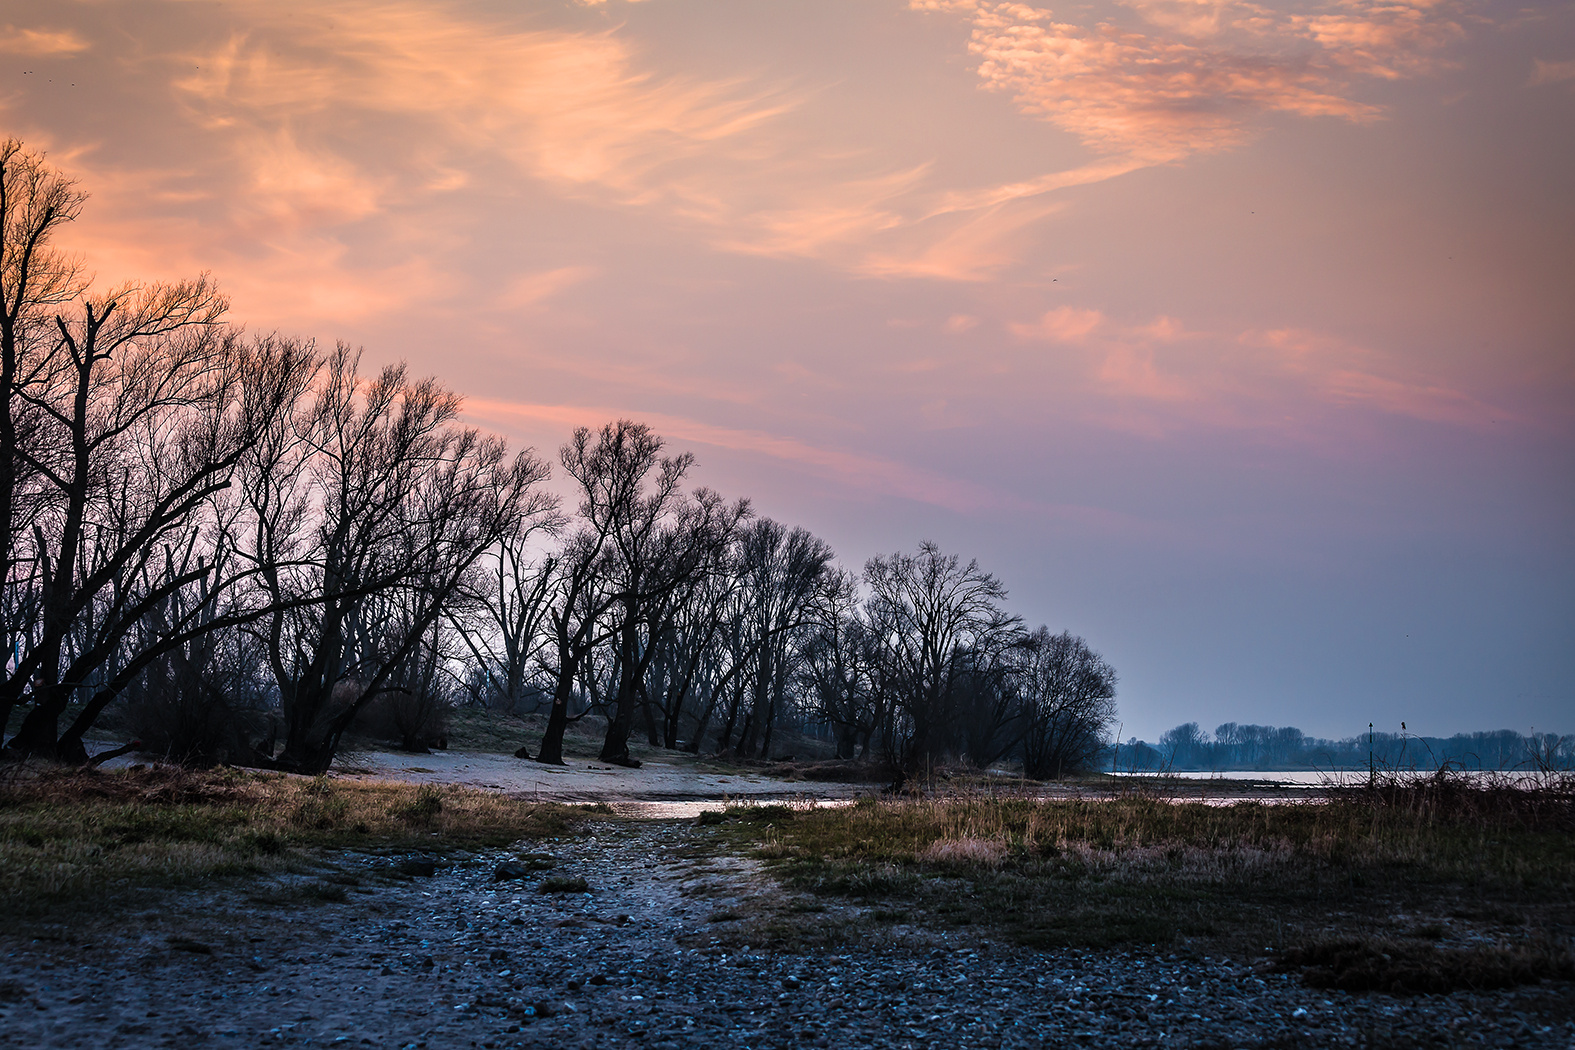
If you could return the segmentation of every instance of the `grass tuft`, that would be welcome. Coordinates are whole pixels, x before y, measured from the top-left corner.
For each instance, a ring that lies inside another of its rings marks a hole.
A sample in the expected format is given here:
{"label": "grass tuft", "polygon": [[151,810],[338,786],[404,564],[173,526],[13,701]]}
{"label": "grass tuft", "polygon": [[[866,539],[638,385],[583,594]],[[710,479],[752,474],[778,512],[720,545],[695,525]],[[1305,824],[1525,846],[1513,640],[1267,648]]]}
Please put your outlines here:
{"label": "grass tuft", "polygon": [[414,799],[406,803],[395,805],[390,812],[397,819],[418,827],[426,828],[432,826],[443,809],[442,791],[434,785],[421,785],[416,791]]}

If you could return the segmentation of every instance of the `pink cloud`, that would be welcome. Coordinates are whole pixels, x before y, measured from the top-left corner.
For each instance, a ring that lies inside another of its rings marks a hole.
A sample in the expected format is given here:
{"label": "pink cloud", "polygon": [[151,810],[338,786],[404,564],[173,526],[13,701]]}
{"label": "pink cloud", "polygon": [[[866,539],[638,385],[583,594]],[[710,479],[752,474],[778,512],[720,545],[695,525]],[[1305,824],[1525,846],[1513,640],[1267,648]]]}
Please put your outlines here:
{"label": "pink cloud", "polygon": [[1020,339],[1055,343],[1065,351],[1057,359],[1070,364],[1081,378],[1080,408],[1092,419],[1111,427],[1156,435],[1183,424],[1231,428],[1267,426],[1295,433],[1332,407],[1356,406],[1381,416],[1403,417],[1470,428],[1517,419],[1517,414],[1474,395],[1415,364],[1329,334],[1293,329],[1255,330],[1239,333],[1192,329],[1173,317],[1161,316],[1147,323],[1118,323],[1096,310],[1065,306],[1047,312],[1035,321],[1007,326]]}
{"label": "pink cloud", "polygon": [[[1074,522],[1088,527],[1154,536],[1163,530],[1151,520],[1102,507],[1035,500],[1016,492],[1002,492],[966,479],[956,478],[883,457],[822,446],[762,431],[718,426],[679,416],[644,412],[632,414],[650,425],[676,448],[701,445],[775,463],[832,482],[846,498],[895,497],[970,515],[1010,509],[1038,520]],[[466,399],[466,416],[505,429],[549,427],[565,436],[574,426],[597,426],[631,412],[605,407]],[[921,414],[944,427],[954,421],[944,401],[921,406]]]}
{"label": "pink cloud", "polygon": [[1035,322],[1025,324],[1017,323],[1009,326],[1010,330],[1020,338],[1044,340],[1066,343],[1081,343],[1100,327],[1104,320],[1103,314],[1097,310],[1063,306],[1046,312]]}
{"label": "pink cloud", "polygon": [[[812,445],[800,440],[755,430],[717,426],[687,418],[644,411],[635,415],[677,446],[700,444],[780,461],[819,476],[835,480],[850,492],[872,493],[909,499],[960,512],[1002,506],[1003,496],[974,483],[945,476],[877,456]],[[587,406],[534,404],[468,398],[464,406],[467,415],[505,425],[525,420],[549,423],[568,429],[577,426],[596,426],[629,411]]]}
{"label": "pink cloud", "polygon": [[1537,86],[1551,84],[1575,82],[1575,60],[1557,61],[1534,60],[1533,71],[1527,86]]}
{"label": "pink cloud", "polygon": [[1235,146],[1253,132],[1259,119],[1276,112],[1364,121],[1379,117],[1379,109],[1356,98],[1352,76],[1392,78],[1424,72],[1436,65],[1433,53],[1461,33],[1442,0],[1339,0],[1316,11],[1278,15],[1254,4],[1139,2],[1132,5],[1149,24],[1148,30],[1124,28],[1109,22],[1088,26],[1055,21],[1049,10],[994,0],[909,0],[912,8],[964,14],[973,26],[968,50],[979,58],[978,73],[986,89],[1010,93],[1020,110],[1046,119],[1098,151],[1154,165]]}
{"label": "pink cloud", "polygon": [[1329,402],[1360,405],[1384,413],[1449,424],[1475,426],[1518,418],[1517,414],[1483,401],[1426,375],[1410,373],[1371,350],[1324,334],[1291,329],[1245,332],[1239,337],[1242,345],[1264,352],[1286,374],[1302,381],[1313,395]]}

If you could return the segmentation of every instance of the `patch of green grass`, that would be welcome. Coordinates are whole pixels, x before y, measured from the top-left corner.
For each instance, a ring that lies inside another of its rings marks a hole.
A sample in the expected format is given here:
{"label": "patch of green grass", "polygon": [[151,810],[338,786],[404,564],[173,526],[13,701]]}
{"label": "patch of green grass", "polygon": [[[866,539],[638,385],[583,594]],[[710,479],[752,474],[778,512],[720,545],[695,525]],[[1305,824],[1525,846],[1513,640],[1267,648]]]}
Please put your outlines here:
{"label": "patch of green grass", "polygon": [[212,877],[298,868],[307,852],[316,849],[442,849],[503,845],[525,838],[556,837],[571,833],[581,817],[574,807],[530,803],[494,793],[460,788],[221,770],[204,772],[158,767],[126,771],[30,770],[15,772],[0,784],[0,892],[16,916],[141,886],[187,884]]}

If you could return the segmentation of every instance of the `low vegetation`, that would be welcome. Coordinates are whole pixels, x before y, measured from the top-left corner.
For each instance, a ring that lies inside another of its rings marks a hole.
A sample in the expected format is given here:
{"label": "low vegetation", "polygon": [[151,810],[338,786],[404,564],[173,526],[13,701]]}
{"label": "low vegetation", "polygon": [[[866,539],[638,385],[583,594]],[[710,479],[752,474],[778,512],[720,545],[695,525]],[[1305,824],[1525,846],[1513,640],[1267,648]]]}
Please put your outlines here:
{"label": "low vegetation", "polygon": [[[1268,951],[1327,986],[1426,991],[1575,976],[1569,942],[1575,911],[1575,787],[1564,782],[1536,791],[1476,791],[1446,777],[1303,803],[1208,805],[1134,795],[1107,801],[999,797],[865,800],[846,808],[753,807],[729,809],[726,832],[755,843],[787,887],[824,900],[859,905],[862,920],[928,932],[972,928],[1028,946],[1151,946],[1256,956]],[[845,927],[847,915],[828,913],[827,924]]]}
{"label": "low vegetation", "polygon": [[523,802],[497,793],[454,787],[233,771],[196,772],[168,766],[112,772],[12,769],[0,785],[0,892],[13,915],[32,913],[141,886],[181,884],[215,876],[260,873],[299,865],[312,851],[331,848],[431,852],[571,834],[583,811],[578,807]]}

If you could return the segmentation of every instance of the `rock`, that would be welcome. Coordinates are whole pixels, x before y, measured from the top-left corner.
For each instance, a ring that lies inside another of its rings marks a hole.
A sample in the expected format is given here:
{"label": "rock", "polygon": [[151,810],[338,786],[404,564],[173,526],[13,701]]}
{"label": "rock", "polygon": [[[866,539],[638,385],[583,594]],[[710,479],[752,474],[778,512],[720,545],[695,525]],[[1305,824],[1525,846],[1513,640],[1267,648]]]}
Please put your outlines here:
{"label": "rock", "polygon": [[489,960],[494,961],[507,961],[509,957],[508,951],[500,948],[493,948],[489,954]]}
{"label": "rock", "polygon": [[527,747],[522,746],[514,752],[514,757],[526,760],[530,760],[532,756],[530,754]]}
{"label": "rock", "polygon": [[411,877],[431,877],[435,875],[437,868],[436,861],[430,858],[413,858],[403,858],[398,867],[399,873]]}
{"label": "rock", "polygon": [[609,980],[605,974],[595,974],[589,980],[590,984],[599,986],[608,984]]}
{"label": "rock", "polygon": [[540,853],[531,853],[520,856],[516,859],[499,862],[493,875],[496,880],[512,879],[523,879],[536,872],[549,870],[557,866],[558,859],[550,854]]}
{"label": "rock", "polygon": [[166,941],[173,950],[183,951],[192,953],[210,955],[214,953],[211,946],[188,938],[177,936],[171,936]]}

